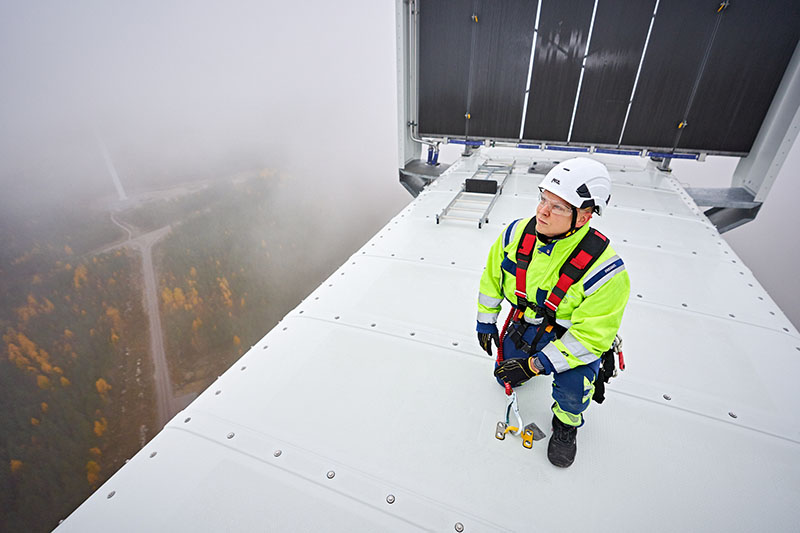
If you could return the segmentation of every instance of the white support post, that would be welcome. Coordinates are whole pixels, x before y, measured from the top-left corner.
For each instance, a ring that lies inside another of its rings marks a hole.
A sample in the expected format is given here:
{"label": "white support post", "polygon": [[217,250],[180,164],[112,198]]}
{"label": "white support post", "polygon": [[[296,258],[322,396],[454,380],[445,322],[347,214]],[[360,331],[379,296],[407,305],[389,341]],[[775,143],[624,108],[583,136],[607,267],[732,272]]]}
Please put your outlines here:
{"label": "white support post", "polygon": [[742,187],[754,195],[754,201],[762,203],[768,194],[786,158],[800,131],[800,43],[788,64],[786,71],[760,129],[749,155],[741,159],[734,172],[731,187]]}

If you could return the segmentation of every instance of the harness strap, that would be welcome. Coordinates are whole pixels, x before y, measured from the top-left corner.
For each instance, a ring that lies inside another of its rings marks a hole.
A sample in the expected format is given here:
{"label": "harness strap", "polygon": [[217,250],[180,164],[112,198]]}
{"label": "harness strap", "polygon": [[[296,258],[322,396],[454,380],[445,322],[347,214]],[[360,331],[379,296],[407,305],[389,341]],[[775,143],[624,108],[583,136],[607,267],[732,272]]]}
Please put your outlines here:
{"label": "harness strap", "polygon": [[[545,333],[551,331],[558,326],[556,322],[556,312],[562,300],[571,286],[585,275],[609,244],[608,238],[593,228],[582,238],[560,269],[558,281],[547,297],[543,306],[530,303],[527,298],[527,270],[532,259],[536,241],[535,231],[536,220],[534,216],[525,227],[517,249],[516,280],[515,295],[517,299],[517,304],[513,319],[515,326],[510,335],[517,348],[530,354]],[[529,345],[522,338],[528,326],[522,319],[525,311],[530,307],[535,311],[537,316],[543,319],[535,337]]]}
{"label": "harness strap", "polygon": [[609,244],[608,238],[595,229],[591,228],[584,237],[561,268],[559,280],[544,303],[546,307],[555,312],[569,288],[587,272]]}
{"label": "harness strap", "polygon": [[514,317],[514,322],[519,322],[528,306],[527,291],[527,270],[533,255],[536,241],[536,236],[535,232],[536,220],[534,216],[524,228],[522,237],[518,246],[516,257],[517,261],[515,278],[516,284],[515,296],[517,297],[517,307],[518,311]]}

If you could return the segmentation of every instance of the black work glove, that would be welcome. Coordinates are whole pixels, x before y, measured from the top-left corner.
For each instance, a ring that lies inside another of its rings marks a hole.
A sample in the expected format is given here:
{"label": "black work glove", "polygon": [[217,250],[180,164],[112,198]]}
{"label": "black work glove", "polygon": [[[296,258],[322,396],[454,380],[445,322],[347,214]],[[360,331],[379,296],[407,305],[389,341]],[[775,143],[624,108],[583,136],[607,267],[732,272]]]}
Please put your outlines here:
{"label": "black work glove", "polygon": [[510,359],[502,362],[494,371],[494,375],[498,378],[514,387],[521,385],[531,378],[538,375],[544,371],[544,367],[537,357],[529,357],[526,359]]}
{"label": "black work glove", "polygon": [[483,333],[479,332],[477,333],[479,344],[484,351],[486,351],[489,356],[493,356],[492,351],[492,339],[494,342],[495,346],[499,346],[499,333],[495,330],[494,332],[488,333]]}

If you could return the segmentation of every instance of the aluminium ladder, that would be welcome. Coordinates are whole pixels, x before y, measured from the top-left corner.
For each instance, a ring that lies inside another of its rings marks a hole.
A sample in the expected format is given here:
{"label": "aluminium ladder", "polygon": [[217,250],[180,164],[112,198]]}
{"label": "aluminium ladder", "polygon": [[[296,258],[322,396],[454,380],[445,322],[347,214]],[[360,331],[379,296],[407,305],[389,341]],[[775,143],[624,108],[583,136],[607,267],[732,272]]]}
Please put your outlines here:
{"label": "aluminium ladder", "polygon": [[446,218],[450,219],[477,222],[479,230],[484,223],[488,223],[488,216],[501,192],[506,179],[512,172],[516,160],[510,162],[488,161],[481,164],[477,171],[463,183],[461,189],[451,201],[436,217],[436,224]]}

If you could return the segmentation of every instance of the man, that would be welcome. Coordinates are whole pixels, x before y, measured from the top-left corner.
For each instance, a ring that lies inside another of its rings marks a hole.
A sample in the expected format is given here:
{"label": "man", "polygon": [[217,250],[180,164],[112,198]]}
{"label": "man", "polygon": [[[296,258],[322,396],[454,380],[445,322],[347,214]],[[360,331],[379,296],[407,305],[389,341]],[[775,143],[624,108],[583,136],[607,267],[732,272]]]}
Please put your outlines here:
{"label": "man", "polygon": [[[591,400],[603,353],[609,350],[618,331],[629,294],[630,282],[624,265],[603,235],[589,227],[594,212],[600,215],[610,199],[611,181],[604,165],[592,159],[580,157],[561,162],[547,174],[540,186],[540,199],[535,218],[516,220],[503,231],[490,250],[480,284],[477,331],[480,345],[491,357],[493,340],[497,346],[502,342],[503,362],[495,365],[495,375],[500,383],[515,387],[540,374],[553,375],[553,431],[548,446],[548,459],[557,467],[568,467],[575,461],[577,428],[584,424],[583,414]],[[497,320],[503,297],[511,303],[514,319],[501,342],[498,335]],[[565,285],[561,274],[562,266],[569,262],[582,268],[569,270],[576,279],[571,285]],[[566,292],[554,288],[568,286]]]}

